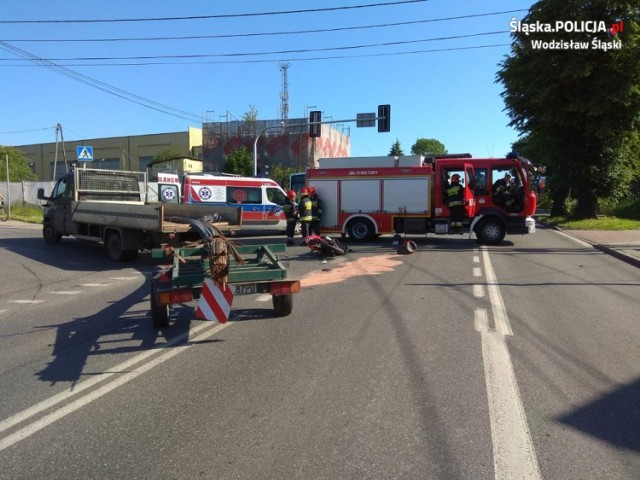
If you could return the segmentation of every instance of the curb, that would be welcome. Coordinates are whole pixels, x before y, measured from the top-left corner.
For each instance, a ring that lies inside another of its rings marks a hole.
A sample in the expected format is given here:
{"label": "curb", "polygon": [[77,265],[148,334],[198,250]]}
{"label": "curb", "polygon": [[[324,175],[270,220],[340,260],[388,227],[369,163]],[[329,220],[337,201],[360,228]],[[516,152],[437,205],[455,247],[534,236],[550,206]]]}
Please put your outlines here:
{"label": "curb", "polygon": [[554,225],[549,225],[543,222],[539,222],[547,227],[561,232],[569,236],[576,238],[589,244],[598,250],[637,268],[640,268],[640,258],[626,254],[615,248],[605,245],[593,242],[583,237],[571,233],[561,228]]}
{"label": "curb", "polygon": [[588,242],[596,249],[612,256],[630,265],[640,268],[640,259],[626,254],[614,248],[609,247],[605,245]]}

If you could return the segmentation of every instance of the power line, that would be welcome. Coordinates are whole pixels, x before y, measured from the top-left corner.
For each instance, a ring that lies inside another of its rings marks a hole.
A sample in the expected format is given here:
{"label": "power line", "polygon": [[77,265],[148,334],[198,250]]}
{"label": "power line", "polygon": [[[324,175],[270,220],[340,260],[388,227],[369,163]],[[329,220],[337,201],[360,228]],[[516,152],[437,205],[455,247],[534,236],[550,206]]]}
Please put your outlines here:
{"label": "power line", "polygon": [[166,59],[189,59],[204,58],[227,57],[241,57],[292,54],[303,53],[324,52],[350,50],[405,45],[435,41],[440,41],[503,34],[507,34],[510,32],[502,31],[496,31],[492,32],[485,32],[472,34],[412,40],[386,42],[367,44],[332,47],[300,49],[294,49],[263,52],[229,53],[209,54],[156,55],[144,56],[112,57],[83,57],[61,58],[48,58],[47,61],[89,61],[112,60],[143,60]]}
{"label": "power line", "polygon": [[123,37],[88,39],[61,39],[57,38],[49,39],[6,39],[4,40],[13,43],[22,42],[56,42],[60,43],[81,42],[118,42],[141,41],[164,41],[187,40],[220,39],[291,35],[310,34],[372,29],[414,25],[429,23],[450,21],[518,13],[528,11],[528,9],[517,9],[513,10],[447,17],[370,25],[341,27],[277,32],[255,32],[231,34],[200,35],[158,37]]}
{"label": "power line", "polygon": [[57,24],[62,23],[66,24],[71,23],[111,23],[134,22],[171,21],[236,18],[265,16],[312,13],[347,10],[391,6],[404,4],[423,3],[431,0],[404,0],[384,3],[358,5],[339,7],[333,7],[310,9],[267,12],[262,12],[231,14],[205,15],[196,16],[174,17],[139,18],[119,19],[85,19],[63,20],[0,20],[0,24]]}
{"label": "power line", "polygon": [[[399,52],[375,53],[355,55],[339,55],[319,57],[296,58],[268,59],[261,59],[229,60],[192,62],[188,61],[182,62],[138,62],[116,63],[94,63],[89,66],[94,67],[133,66],[154,66],[177,65],[239,64],[246,64],[292,62],[321,61],[324,60],[349,59],[379,57],[433,53],[442,52],[472,50],[488,48],[511,46],[511,43],[502,43],[498,44],[494,44],[458,47],[453,47],[434,49]],[[27,65],[5,64],[0,67],[36,67],[39,65]],[[87,64],[65,64],[65,66],[87,66]]]}
{"label": "power line", "polygon": [[21,57],[37,63],[53,71],[110,94],[156,111],[199,123],[201,121],[201,117],[146,98],[100,81],[61,66],[0,40],[0,48],[7,50]]}
{"label": "power line", "polygon": [[6,131],[0,132],[0,134],[11,134],[26,133],[30,133],[40,131],[44,131],[57,128],[57,126],[51,126],[49,127],[45,127],[41,128],[24,130],[12,131]]}

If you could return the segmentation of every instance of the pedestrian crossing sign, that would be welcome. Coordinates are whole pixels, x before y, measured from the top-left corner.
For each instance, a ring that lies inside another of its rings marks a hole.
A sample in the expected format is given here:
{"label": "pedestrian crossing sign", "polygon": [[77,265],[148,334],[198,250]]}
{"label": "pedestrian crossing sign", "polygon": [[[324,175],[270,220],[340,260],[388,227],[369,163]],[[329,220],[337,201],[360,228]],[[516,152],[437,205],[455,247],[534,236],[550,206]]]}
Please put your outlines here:
{"label": "pedestrian crossing sign", "polygon": [[93,161],[93,147],[91,146],[78,146],[76,147],[77,153],[77,157],[78,161]]}

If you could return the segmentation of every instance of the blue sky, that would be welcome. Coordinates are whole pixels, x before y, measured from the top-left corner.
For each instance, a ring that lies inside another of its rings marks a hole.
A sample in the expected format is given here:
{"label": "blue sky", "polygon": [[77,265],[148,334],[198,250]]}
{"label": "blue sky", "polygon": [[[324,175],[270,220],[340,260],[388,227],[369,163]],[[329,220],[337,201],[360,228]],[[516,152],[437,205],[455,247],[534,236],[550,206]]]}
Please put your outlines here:
{"label": "blue sky", "polygon": [[[351,122],[338,127],[350,130],[352,156],[386,155],[397,138],[407,155],[417,138],[435,138],[443,142],[450,153],[470,152],[477,157],[505,155],[519,135],[509,125],[495,75],[500,61],[509,51],[509,21],[514,17],[522,20],[533,0],[436,0],[405,2],[398,0],[281,0],[191,1],[157,0],[112,1],[72,0],[2,0],[0,22],[0,105],[0,146],[55,142],[55,125],[61,123],[65,141],[179,131],[201,126],[202,120],[218,121],[241,116],[254,105],[260,119],[279,119],[282,84],[281,63],[288,63],[289,118],[303,117],[310,109],[322,110],[324,119],[343,120],[376,110],[379,103],[392,105],[391,133],[378,133],[375,128],[358,128]],[[25,60],[24,56],[46,60],[47,69],[41,61]],[[269,14],[294,10],[315,12]],[[391,5],[344,9],[373,4]]]}

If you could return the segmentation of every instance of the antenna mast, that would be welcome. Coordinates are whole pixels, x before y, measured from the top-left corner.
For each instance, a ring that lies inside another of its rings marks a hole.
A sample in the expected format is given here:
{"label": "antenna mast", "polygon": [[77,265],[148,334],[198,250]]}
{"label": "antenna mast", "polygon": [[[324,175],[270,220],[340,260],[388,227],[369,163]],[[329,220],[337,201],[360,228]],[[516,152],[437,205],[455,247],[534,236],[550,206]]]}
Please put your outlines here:
{"label": "antenna mast", "polygon": [[282,72],[282,90],[280,95],[281,99],[280,116],[283,121],[288,120],[289,108],[288,78],[288,69],[291,63],[280,63],[280,69]]}

